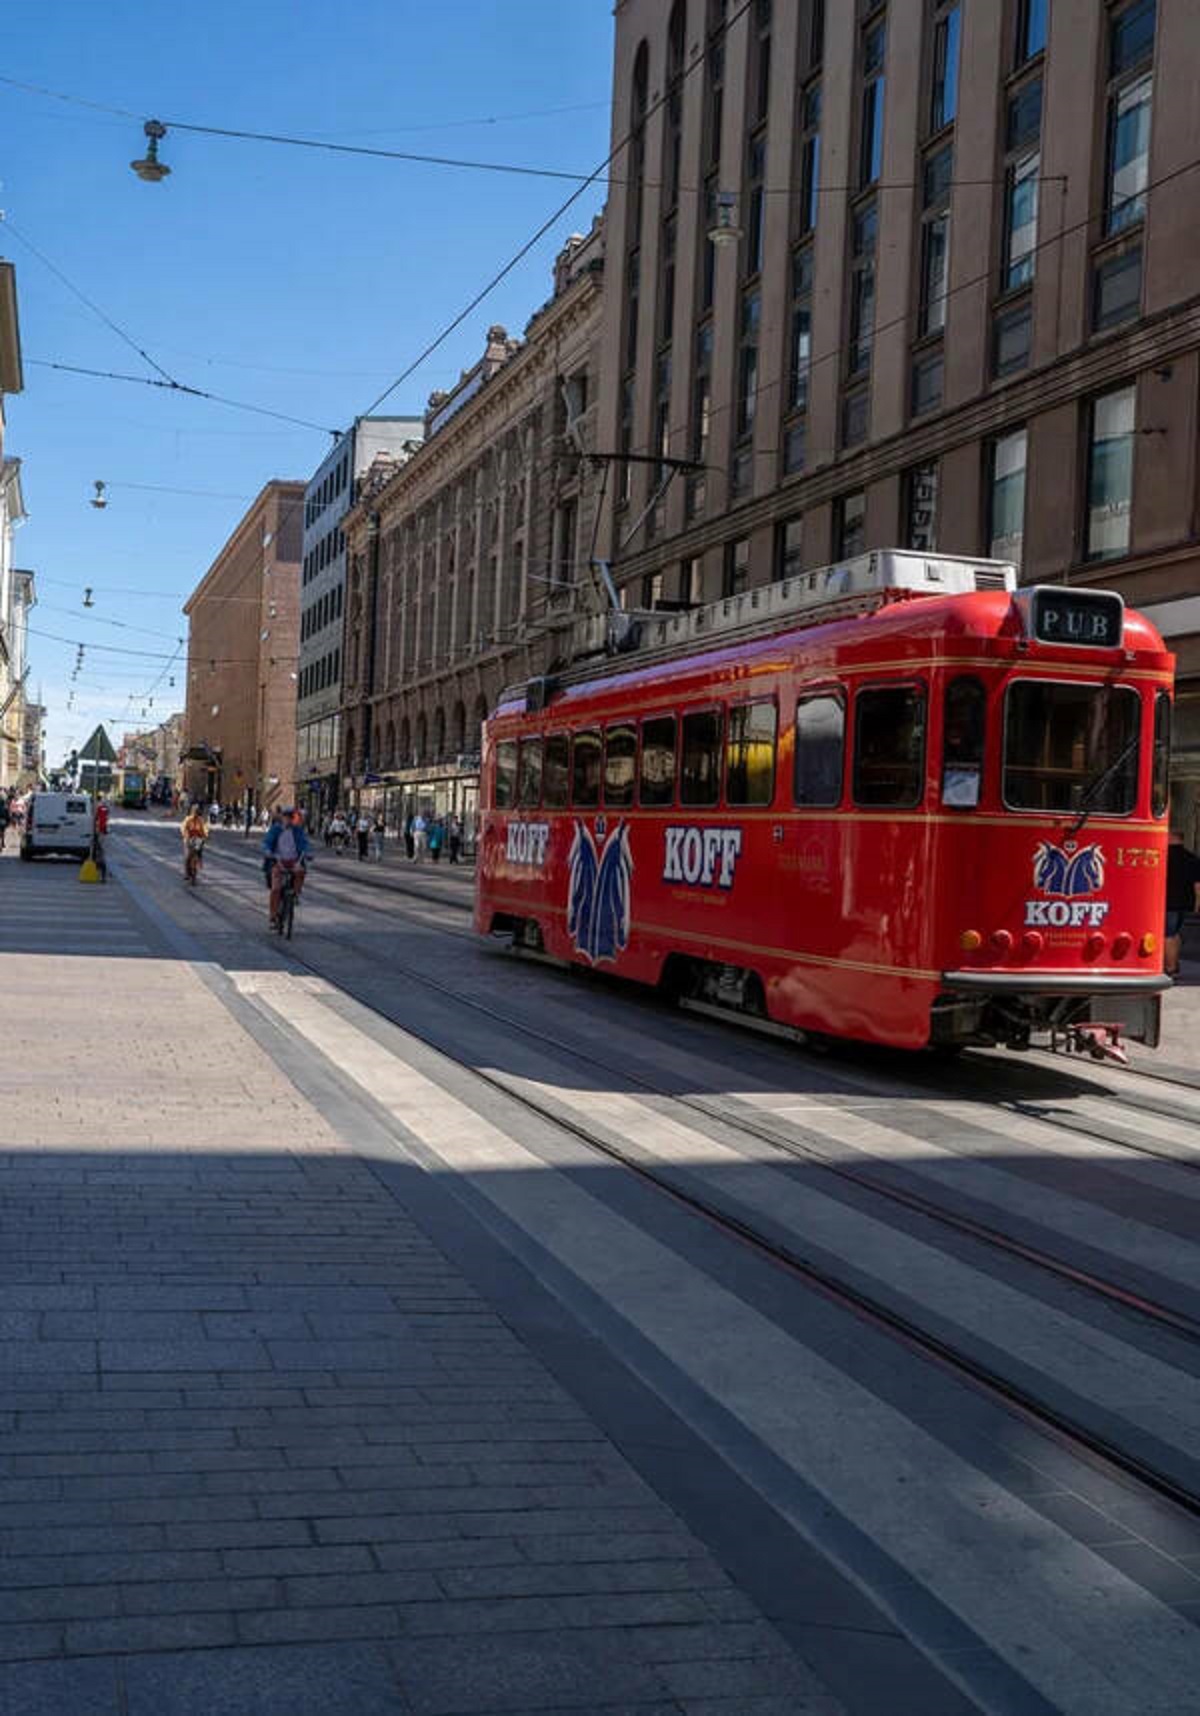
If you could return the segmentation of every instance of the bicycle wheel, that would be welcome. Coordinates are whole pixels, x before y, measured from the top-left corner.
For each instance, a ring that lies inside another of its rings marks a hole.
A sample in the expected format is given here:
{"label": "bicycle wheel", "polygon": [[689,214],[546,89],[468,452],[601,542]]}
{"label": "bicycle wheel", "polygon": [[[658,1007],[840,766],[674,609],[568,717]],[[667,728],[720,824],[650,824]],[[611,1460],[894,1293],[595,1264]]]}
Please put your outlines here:
{"label": "bicycle wheel", "polygon": [[281,932],[288,940],[292,938],[293,925],[295,912],[295,896],[294,887],[289,887],[285,892],[281,905]]}

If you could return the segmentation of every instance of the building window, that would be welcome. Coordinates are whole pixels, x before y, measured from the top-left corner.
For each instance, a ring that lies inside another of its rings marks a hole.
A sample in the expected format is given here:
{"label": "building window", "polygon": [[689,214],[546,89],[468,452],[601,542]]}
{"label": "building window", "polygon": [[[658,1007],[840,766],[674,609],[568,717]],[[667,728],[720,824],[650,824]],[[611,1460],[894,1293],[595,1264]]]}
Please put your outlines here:
{"label": "building window", "polygon": [[866,28],[863,33],[862,44],[861,138],[860,145],[859,186],[864,189],[879,179],[882,163],[885,83],[884,66],[886,35],[884,22],[880,21]]}
{"label": "building window", "polygon": [[794,252],[792,266],[792,312],[790,336],[787,405],[791,411],[805,411],[808,405],[811,358],[811,303],[813,272],[813,251],[807,246]]}
{"label": "building window", "polygon": [[746,220],[746,248],[744,261],[745,275],[756,276],[762,270],[765,229],[765,187],[766,141],[764,131],[749,139],[747,150]]}
{"label": "building window", "polygon": [[1093,286],[1093,328],[1100,331],[1138,317],[1141,305],[1142,251],[1140,244],[1097,262]]}
{"label": "building window", "polygon": [[673,334],[673,328],[676,270],[676,223],[673,216],[663,222],[660,262],[659,312],[659,337],[662,342],[669,343]]}
{"label": "building window", "polygon": [[669,23],[667,57],[667,72],[668,92],[666,112],[665,176],[666,180],[666,206],[672,209],[677,205],[679,192],[683,109],[682,86],[684,70],[685,40],[684,0],[676,0]]}
{"label": "building window", "polygon": [[922,216],[920,293],[918,331],[922,336],[942,331],[945,324],[948,275],[950,227],[950,193],[953,171],[953,149],[948,145],[927,158],[923,172],[923,191],[924,211]]}
{"label": "building window", "polygon": [[1086,537],[1086,552],[1089,559],[1108,559],[1128,551],[1131,515],[1135,413],[1135,388],[1130,385],[1095,399],[1090,407]]}
{"label": "building window", "polygon": [[731,487],[734,498],[742,498],[750,493],[753,473],[753,448],[748,444],[736,449],[733,456],[731,476]]}
{"label": "building window", "polygon": [[933,552],[936,545],[936,520],[939,472],[936,461],[909,468],[904,474],[905,548],[918,552]]}
{"label": "building window", "polygon": [[1019,66],[1043,51],[1046,45],[1049,0],[1018,0],[1016,64]]}
{"label": "building window", "polygon": [[[672,365],[670,349],[668,347],[657,359],[654,431],[654,451],[658,458],[664,461],[670,457],[671,412],[670,405]],[[662,484],[666,475],[665,466],[661,464],[656,467],[655,482]]]}
{"label": "building window", "polygon": [[710,15],[710,30],[706,57],[707,79],[707,100],[705,106],[705,161],[711,167],[719,167],[720,160],[723,113],[724,47],[724,21],[722,13],[714,17]]}
{"label": "building window", "polygon": [[850,336],[847,357],[848,374],[853,377],[867,372],[870,367],[875,305],[875,256],[877,233],[877,210],[873,200],[856,211],[852,218],[851,245]]}
{"label": "building window", "polygon": [[652,610],[657,608],[661,602],[663,590],[663,576],[661,572],[644,575],[642,582],[641,607],[645,610]]}
{"label": "building window", "polygon": [[625,367],[630,370],[636,366],[639,323],[640,276],[640,253],[635,247],[628,255],[626,269],[626,322]]}
{"label": "building window", "polygon": [[1132,0],[1132,3],[1115,12],[1110,21],[1110,76],[1119,77],[1148,66],[1153,56],[1156,14],[1156,0]]}
{"label": "building window", "polygon": [[989,520],[988,525],[989,553],[992,558],[1011,562],[1021,567],[1025,505],[1026,431],[1021,429],[997,438],[990,446]]}
{"label": "building window", "polygon": [[1043,87],[1042,80],[1039,75],[1023,83],[1009,99],[1006,118],[1006,150],[1022,152],[1039,143]]}
{"label": "building window", "polygon": [[632,448],[634,399],[634,383],[632,378],[628,378],[622,383],[618,433],[619,451],[617,486],[617,503],[621,506],[628,506],[632,494],[632,465],[627,456]]}
{"label": "building window", "polygon": [[705,312],[711,309],[714,301],[716,248],[708,234],[715,228],[717,216],[717,188],[715,176],[711,176],[705,181],[704,194],[704,219],[701,225],[700,240],[702,247],[701,282],[701,307]]}
{"label": "building window", "polygon": [[802,420],[785,426],[783,441],[784,471],[789,475],[801,472],[805,465],[805,424]]}
{"label": "building window", "polygon": [[738,594],[747,588],[749,579],[750,553],[749,538],[740,538],[725,545],[724,555],[722,597],[730,597]]}
{"label": "building window", "polygon": [[752,47],[752,82],[750,107],[754,123],[764,122],[768,113],[770,84],[772,0],[755,0],[755,34]]}
{"label": "building window", "polygon": [[799,172],[800,194],[798,209],[798,231],[801,236],[812,231],[817,224],[820,169],[820,136],[821,92],[819,83],[814,83],[803,94],[801,101],[800,168]]}
{"label": "building window", "polygon": [[1010,290],[1031,281],[1034,274],[1036,245],[1040,163],[1040,151],[1034,150],[1024,154],[1009,167],[1006,176],[1006,193],[1003,289]]}
{"label": "building window", "polygon": [[699,557],[691,557],[681,561],[678,576],[678,601],[689,607],[699,605],[702,598],[702,563]]}
{"label": "building window", "polygon": [[958,80],[959,46],[961,18],[959,4],[954,4],[942,13],[935,22],[930,129],[936,132],[953,121],[956,117]]}
{"label": "building window", "polygon": [[1015,308],[996,315],[993,326],[992,373],[997,379],[1019,371],[1028,365],[1031,350],[1032,316],[1031,304],[1026,300]]}
{"label": "building window", "polygon": [[802,543],[803,519],[798,515],[777,523],[775,533],[774,581],[782,581],[798,575],[803,569]]}
{"label": "building window", "polygon": [[911,398],[912,416],[918,416],[938,408],[942,404],[944,363],[941,350],[937,349],[914,359],[912,371]]}
{"label": "building window", "polygon": [[841,442],[843,447],[849,448],[863,443],[867,438],[869,426],[869,388],[859,387],[846,394],[842,404]]}
{"label": "building window", "polygon": [[1110,101],[1106,214],[1106,231],[1111,234],[1123,230],[1144,218],[1146,185],[1148,181],[1152,78],[1148,74],[1115,92]]}
{"label": "building window", "polygon": [[865,495],[864,491],[856,491],[837,498],[834,503],[834,557],[839,560],[851,558],[865,551],[866,543],[865,524],[866,520]]}
{"label": "building window", "polygon": [[[689,447],[689,457],[702,467],[707,462],[711,422],[711,381],[713,334],[711,322],[704,322],[697,328],[695,338]],[[690,472],[687,481],[687,510],[689,516],[694,516],[703,508],[706,488],[705,470]]]}
{"label": "building window", "polygon": [[761,299],[757,290],[744,294],[741,307],[739,352],[737,378],[736,431],[739,437],[752,435],[756,411],[758,384],[758,345],[761,311]]}

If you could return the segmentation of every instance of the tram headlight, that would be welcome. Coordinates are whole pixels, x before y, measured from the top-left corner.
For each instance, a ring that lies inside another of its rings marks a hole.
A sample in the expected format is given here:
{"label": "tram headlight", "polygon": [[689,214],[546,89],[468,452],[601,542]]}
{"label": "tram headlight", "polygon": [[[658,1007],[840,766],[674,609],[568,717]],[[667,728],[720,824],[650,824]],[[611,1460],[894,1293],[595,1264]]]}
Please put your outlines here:
{"label": "tram headlight", "polygon": [[960,935],[959,940],[960,950],[969,953],[975,952],[983,945],[983,935],[976,930],[964,930]]}

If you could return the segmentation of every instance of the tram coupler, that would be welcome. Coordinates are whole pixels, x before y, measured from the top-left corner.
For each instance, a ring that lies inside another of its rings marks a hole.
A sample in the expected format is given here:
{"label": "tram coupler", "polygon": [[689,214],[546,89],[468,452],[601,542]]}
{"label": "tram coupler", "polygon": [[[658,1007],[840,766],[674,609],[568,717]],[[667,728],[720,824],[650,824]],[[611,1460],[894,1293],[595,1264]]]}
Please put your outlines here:
{"label": "tram coupler", "polygon": [[1121,1065],[1128,1064],[1128,1052],[1121,1038],[1122,1024],[1094,1021],[1087,1021],[1073,1025],[1053,1035],[1062,1038],[1064,1047],[1070,1052],[1087,1055],[1096,1060],[1109,1060]]}

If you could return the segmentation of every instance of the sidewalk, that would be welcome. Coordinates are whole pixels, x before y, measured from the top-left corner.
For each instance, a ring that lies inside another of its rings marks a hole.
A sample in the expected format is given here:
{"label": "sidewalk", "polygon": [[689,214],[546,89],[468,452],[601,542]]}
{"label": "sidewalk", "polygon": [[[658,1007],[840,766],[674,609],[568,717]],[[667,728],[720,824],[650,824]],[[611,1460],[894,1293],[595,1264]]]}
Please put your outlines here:
{"label": "sidewalk", "polygon": [[[837,1706],[705,1549],[398,1200],[394,1178],[342,1134],[337,1086],[318,1110],[285,1075],[224,978],[157,954],[154,932],[119,888],[79,889],[73,866],[36,869],[0,859],[0,914],[18,927],[27,892],[61,899],[59,955],[0,950],[0,977],[18,1025],[0,1040],[0,1085],[8,1095],[0,1266],[0,1711],[5,1716],[455,1716],[496,1712],[636,1712],[638,1716],[836,1714]],[[683,1691],[721,1681],[748,1695],[713,1700]]]}

